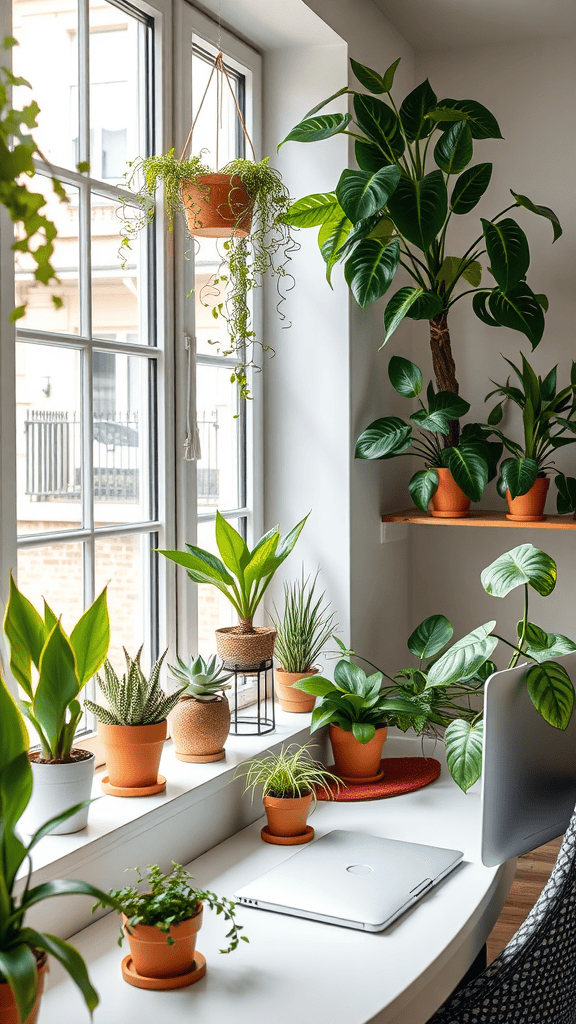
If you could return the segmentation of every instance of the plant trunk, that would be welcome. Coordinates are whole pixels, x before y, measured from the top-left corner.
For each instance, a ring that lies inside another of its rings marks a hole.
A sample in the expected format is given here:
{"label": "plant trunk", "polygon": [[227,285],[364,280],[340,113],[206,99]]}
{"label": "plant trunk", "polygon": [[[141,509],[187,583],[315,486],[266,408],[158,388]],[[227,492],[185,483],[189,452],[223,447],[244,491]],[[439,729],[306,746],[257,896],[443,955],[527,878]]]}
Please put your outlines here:
{"label": "plant trunk", "polygon": [[239,618],[239,625],[238,629],[241,634],[250,634],[255,632],[252,623],[252,619],[243,618]]}
{"label": "plant trunk", "polygon": [[[459,386],[456,376],[456,370],[451,348],[447,311],[443,311],[429,321],[430,331],[430,343],[432,354],[433,365],[438,391],[459,393]],[[456,447],[459,441],[460,433],[460,426],[458,420],[451,420],[450,425],[450,433],[444,437],[444,447]]]}

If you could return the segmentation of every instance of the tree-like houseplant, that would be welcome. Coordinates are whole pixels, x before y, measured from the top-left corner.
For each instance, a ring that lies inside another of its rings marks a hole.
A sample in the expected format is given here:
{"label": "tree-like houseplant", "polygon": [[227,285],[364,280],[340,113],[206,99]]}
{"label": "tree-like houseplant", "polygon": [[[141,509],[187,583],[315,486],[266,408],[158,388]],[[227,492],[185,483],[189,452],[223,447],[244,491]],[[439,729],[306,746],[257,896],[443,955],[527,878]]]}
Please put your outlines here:
{"label": "tree-like houseplant", "polygon": [[257,669],[260,664],[272,659],[276,632],[272,627],[258,627],[253,625],[253,618],[276,571],[293,549],[307,518],[302,519],[283,539],[277,526],[264,535],[251,551],[243,538],[221,514],[216,512],[216,541],[221,558],[203,549],[187,544],[187,552],[164,550],[160,553],[185,568],[190,579],[195,583],[214,585],[229,600],[239,617],[239,625],[235,627],[222,627],[216,630],[216,648],[225,665],[240,670]]}
{"label": "tree-like houseplant", "polygon": [[334,615],[328,611],[329,605],[324,602],[324,593],[316,599],[315,592],[317,577],[311,582],[302,575],[301,580],[284,583],[284,607],[282,616],[274,606],[275,615],[271,616],[277,634],[275,644],[275,654],[281,665],[275,669],[275,690],[283,710],[294,713],[303,713],[312,711],[316,699],[295,689],[293,684],[299,680],[317,673],[319,669],[315,667],[315,661],[335,630]]}
{"label": "tree-like houseplant", "polygon": [[[20,826],[31,835],[47,817],[54,817],[73,804],[80,804],[89,799],[93,781],[95,758],[94,754],[74,747],[74,736],[82,715],[79,693],[105,660],[110,640],[110,630],[105,589],[78,621],[68,636],[63,629],[60,620],[45,601],[43,617],[20,591],[11,574],[9,596],[4,621],[4,629],[10,648],[10,668],[15,679],[24,693],[21,703],[22,709],[36,731],[41,749],[30,754],[34,784],[33,794]],[[68,816],[53,831],[59,834],[78,831],[86,827],[89,805],[85,804],[74,816]]]}
{"label": "tree-like houseplant", "polygon": [[104,677],[97,677],[99,687],[106,701],[106,707],[89,700],[85,700],[85,707],[96,716],[99,724],[99,733],[105,749],[108,773],[102,781],[103,790],[110,795],[124,797],[152,795],[165,790],[166,780],[158,772],[162,750],[167,734],[167,717],[178,701],[183,689],[167,695],[160,686],[159,674],[166,652],[158,659],[147,678],[140,665],[142,646],[133,660],[125,649],[127,671],[120,679],[107,659],[104,665]]}
{"label": "tree-like houseplant", "polygon": [[243,777],[245,781],[245,793],[250,792],[253,798],[255,791],[260,788],[268,823],[260,832],[264,841],[278,845],[299,845],[310,841],[314,835],[314,829],[306,824],[311,805],[316,803],[317,790],[321,790],[328,799],[332,796],[331,783],[338,785],[341,781],[321,764],[313,759],[307,746],[298,746],[294,744],[281,749],[279,753],[269,752],[266,756],[255,758],[239,766],[233,778]]}
{"label": "tree-like houseplant", "polygon": [[228,735],[230,726],[230,710],[225,691],[231,688],[227,681],[233,673],[224,669],[221,660],[214,654],[207,662],[201,655],[187,663],[178,657],[178,666],[168,666],[178,684],[185,687],[180,693],[179,700],[170,716],[170,729],[177,759],[188,762],[203,763],[225,759],[224,744]]}
{"label": "tree-like houseplant", "polygon": [[78,805],[71,807],[41,825],[33,834],[26,846],[17,832],[19,820],[26,809],[33,787],[32,771],[28,756],[29,739],[23,719],[0,674],[0,1003],[0,1018],[3,1024],[36,1024],[46,974],[48,969],[47,954],[56,957],[77,985],[91,1015],[98,1003],[98,996],[91,983],[82,957],[73,947],[55,935],[40,932],[26,924],[26,915],[42,901],[56,896],[85,894],[101,901],[101,906],[116,906],[115,900],[89,884],[78,880],[53,880],[34,886],[27,884],[18,896],[15,890],[16,876],[38,842],[79,811]]}
{"label": "tree-like houseplant", "polygon": [[[184,868],[173,861],[171,872],[163,873],[158,865],[149,865],[144,874],[136,867],[137,884],[110,891],[110,895],[122,916],[122,927],[119,944],[127,937],[130,945],[130,955],[123,960],[122,969],[124,980],[137,987],[162,990],[184,987],[200,979],[205,974],[206,964],[205,957],[196,950],[196,938],[202,922],[204,904],[217,912],[230,927],[226,937],[229,941],[228,947],[219,951],[224,954],[236,950],[241,939],[248,943],[247,937],[239,935],[243,928],[235,921],[235,904],[230,899],[193,886],[193,876]],[[94,910],[101,906],[100,902],[95,905]]]}
{"label": "tree-like houseplant", "polygon": [[450,392],[435,392],[432,383],[427,386],[427,407],[419,397],[423,383],[422,372],[412,361],[394,355],[389,362],[388,374],[393,387],[398,393],[407,398],[418,398],[420,408],[409,417],[420,433],[415,436],[413,426],[397,417],[382,417],[370,424],[357,440],[355,454],[358,459],[389,459],[408,454],[424,460],[425,468],[415,473],[408,484],[412,499],[421,510],[426,511],[431,503],[431,516],[441,518],[460,518],[468,515],[471,501],[479,501],[486,485],[496,474],[496,467],[502,451],[502,443],[488,442],[477,425],[467,425],[459,436],[458,443],[447,447],[442,446],[454,423],[469,411],[471,405],[459,396]]}

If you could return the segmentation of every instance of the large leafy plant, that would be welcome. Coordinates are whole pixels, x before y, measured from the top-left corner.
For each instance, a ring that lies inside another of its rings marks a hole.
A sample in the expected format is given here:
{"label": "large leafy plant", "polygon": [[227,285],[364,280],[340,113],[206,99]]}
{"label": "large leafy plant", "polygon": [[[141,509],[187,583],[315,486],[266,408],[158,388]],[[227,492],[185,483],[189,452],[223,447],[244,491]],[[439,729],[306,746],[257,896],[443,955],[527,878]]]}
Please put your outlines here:
{"label": "large leafy plant", "polygon": [[[26,1021],[35,1002],[37,983],[37,953],[47,953],[59,960],[78,987],[91,1014],[99,1002],[98,995],[91,984],[83,959],[73,947],[55,935],[40,932],[26,925],[25,917],[28,911],[44,900],[55,896],[85,894],[99,900],[102,906],[116,906],[115,900],[90,884],[76,880],[54,880],[30,887],[31,852],[40,840],[59,824],[69,818],[85,805],[77,805],[47,822],[33,835],[26,846],[17,833],[17,824],[29,801],[32,790],[32,772],[27,754],[29,741],[24,721],[0,674],[0,982],[6,981],[12,989],[21,1021]],[[18,896],[14,891],[16,875],[26,860],[29,866],[28,876],[22,893]]]}
{"label": "large leafy plant", "polygon": [[[405,398],[418,399],[419,407],[410,417],[412,425],[397,417],[382,417],[370,424],[357,440],[355,453],[357,459],[389,459],[404,455],[410,455],[425,461],[425,468],[416,472],[409,482],[409,490],[415,504],[425,512],[439,485],[438,468],[447,468],[464,493],[473,501],[479,501],[486,485],[496,474],[496,467],[502,451],[502,444],[485,440],[476,424],[465,426],[458,443],[450,447],[443,447],[442,443],[450,432],[451,424],[469,411],[470,404],[453,392],[435,392],[431,381],[427,389],[427,406],[419,397],[423,384],[422,372],[414,363],[400,356],[393,356],[390,361],[388,371],[390,381],[397,392]],[[418,434],[414,435],[414,426],[419,428]]]}
{"label": "large leafy plant", "polygon": [[[473,163],[475,142],[503,138],[497,120],[487,108],[473,99],[438,98],[427,79],[413,90],[398,107],[391,93],[398,59],[382,74],[351,60],[352,71],[367,93],[345,87],[313,108],[282,142],[316,142],[341,133],[354,137],[357,169],[344,169],[334,192],[309,195],[296,202],[288,212],[288,223],[301,227],[319,226],[319,246],[326,265],[328,281],[335,263],[344,261],[345,278],[357,302],[363,307],[386,294],[400,266],[408,273],[413,283],[397,290],[388,302],[384,314],[385,342],[405,317],[428,320],[433,363],[438,390],[459,393],[448,322],[449,312],[455,303],[471,295],[474,312],[485,325],[509,327],[524,333],[534,348],[542,338],[547,297],[534,293],[525,280],[530,262],[528,239],[517,221],[507,213],[521,208],[551,221],[555,241],[563,231],[553,211],[512,190],[513,202],[490,219],[482,218],[480,231],[463,252],[455,252],[449,240],[451,220],[471,214],[488,188],[492,173],[492,162]],[[353,113],[319,114],[324,107],[345,93],[353,96]],[[493,282],[484,283],[480,258],[486,253]],[[458,441],[458,423],[454,421],[444,443],[448,447]]]}
{"label": "large leafy plant", "polygon": [[82,715],[82,706],[78,698],[81,690],[99,669],[106,657],[110,641],[110,628],[107,605],[106,588],[80,618],[69,635],[63,630],[60,620],[44,600],[43,617],[20,591],[11,574],[9,598],[4,619],[4,629],[10,648],[10,667],[14,677],[26,695],[21,702],[23,711],[34,727],[40,740],[42,757],[46,760],[65,760],[69,758],[76,729]]}

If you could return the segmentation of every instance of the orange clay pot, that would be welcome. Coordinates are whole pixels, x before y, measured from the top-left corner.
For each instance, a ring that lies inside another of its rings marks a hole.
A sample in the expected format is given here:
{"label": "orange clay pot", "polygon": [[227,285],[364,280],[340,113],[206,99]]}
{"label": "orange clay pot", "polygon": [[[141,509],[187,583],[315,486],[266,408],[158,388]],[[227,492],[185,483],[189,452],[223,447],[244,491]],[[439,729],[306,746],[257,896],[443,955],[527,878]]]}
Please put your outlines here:
{"label": "orange clay pot", "polygon": [[283,710],[292,713],[304,713],[313,711],[316,698],[297,689],[293,689],[293,684],[318,673],[319,669],[315,668],[303,673],[289,673],[280,668],[276,668],[275,673],[275,692]]}
{"label": "orange clay pot", "polygon": [[544,510],[550,479],[546,477],[538,477],[527,493],[512,499],[509,489],[505,492],[509,511],[506,518],[512,521],[536,522],[545,519]]}
{"label": "orange clay pot", "polygon": [[233,236],[241,239],[250,233],[254,200],[249,196],[240,176],[215,173],[201,175],[194,181],[188,180],[181,182],[180,193],[185,212],[189,234],[193,236],[218,238]]}
{"label": "orange clay pot", "polygon": [[156,785],[158,780],[158,772],[163,745],[167,735],[167,722],[164,720],[156,724],[131,726],[119,725],[106,725],[99,723],[98,730],[105,748],[107,772],[110,784],[117,788],[142,788]]}
{"label": "orange clay pot", "polygon": [[[20,1024],[20,1018],[12,991],[9,985],[5,982],[0,984],[0,1024]],[[48,972],[48,962],[46,956],[38,967],[37,990],[35,1002],[32,1010],[24,1024],[37,1024],[40,1005],[45,983],[45,979]]]}
{"label": "orange clay pot", "polygon": [[377,728],[373,739],[364,745],[354,737],[353,733],[332,725],[329,731],[330,739],[334,755],[336,774],[344,779],[354,780],[359,782],[373,780],[379,773],[382,749],[387,733],[387,727]]}
{"label": "orange clay pot", "polygon": [[[193,969],[197,934],[202,925],[203,909],[201,905],[195,916],[170,928],[169,933],[162,931],[154,926],[140,924],[133,927],[128,926],[128,918],[122,913],[123,930],[128,939],[134,967],[137,973],[146,978],[165,979],[189,973]],[[174,941],[173,945],[166,944],[169,935]]]}
{"label": "orange clay pot", "polygon": [[267,817],[269,830],[272,835],[280,837],[301,836],[306,830],[306,822],[313,796],[310,792],[309,794],[298,798],[280,798],[269,796],[264,796],[263,803]]}
{"label": "orange clay pot", "polygon": [[430,502],[429,510],[431,517],[442,518],[462,518],[468,516],[471,502],[455,481],[449,469],[441,467],[435,467],[439,480],[438,487]]}

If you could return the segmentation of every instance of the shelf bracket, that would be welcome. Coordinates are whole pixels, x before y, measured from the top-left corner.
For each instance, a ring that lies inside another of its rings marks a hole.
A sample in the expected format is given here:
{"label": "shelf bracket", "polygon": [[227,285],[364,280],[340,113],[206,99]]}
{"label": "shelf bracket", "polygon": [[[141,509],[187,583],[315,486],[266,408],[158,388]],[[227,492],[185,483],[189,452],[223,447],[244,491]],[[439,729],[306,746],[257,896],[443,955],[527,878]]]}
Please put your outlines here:
{"label": "shelf bracket", "polygon": [[403,541],[408,539],[408,523],[403,523],[381,522],[380,527],[380,539],[382,544],[399,541]]}

